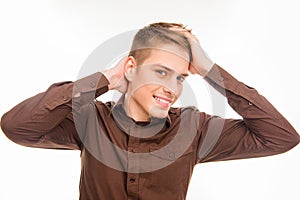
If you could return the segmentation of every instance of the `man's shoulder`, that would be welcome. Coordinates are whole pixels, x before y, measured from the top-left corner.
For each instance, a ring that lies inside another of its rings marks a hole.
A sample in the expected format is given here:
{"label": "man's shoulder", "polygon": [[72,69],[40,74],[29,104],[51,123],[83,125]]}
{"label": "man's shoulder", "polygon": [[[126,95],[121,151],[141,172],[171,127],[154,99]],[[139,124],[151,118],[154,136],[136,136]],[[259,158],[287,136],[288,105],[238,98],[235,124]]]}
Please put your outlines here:
{"label": "man's shoulder", "polygon": [[171,107],[169,111],[171,113],[176,113],[191,112],[195,112],[199,111],[197,107],[193,106],[187,106],[183,107]]}
{"label": "man's shoulder", "polygon": [[196,118],[198,119],[199,117],[203,119],[207,119],[210,118],[211,115],[205,112],[199,110],[197,107],[193,106],[188,106],[184,107],[171,107],[169,111],[169,116],[170,114],[171,118],[184,118],[192,120],[192,119]]}
{"label": "man's shoulder", "polygon": [[187,116],[196,115],[200,112],[197,108],[198,107],[192,106],[188,106],[184,107],[171,107],[169,111],[169,115],[175,115],[177,117]]}

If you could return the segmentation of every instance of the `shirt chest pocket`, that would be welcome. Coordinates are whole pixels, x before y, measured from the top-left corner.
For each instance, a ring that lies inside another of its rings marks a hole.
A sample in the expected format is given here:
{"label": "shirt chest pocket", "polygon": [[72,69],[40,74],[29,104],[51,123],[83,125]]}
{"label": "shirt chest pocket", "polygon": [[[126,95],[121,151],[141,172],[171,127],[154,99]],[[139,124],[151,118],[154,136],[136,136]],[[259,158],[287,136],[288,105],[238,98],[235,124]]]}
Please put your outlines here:
{"label": "shirt chest pocket", "polygon": [[188,149],[182,152],[182,149],[178,146],[172,148],[162,148],[159,150],[155,150],[151,151],[151,166],[152,164],[151,178],[150,182],[148,186],[157,191],[167,192],[172,193],[178,193],[181,189],[183,193],[188,185],[192,172],[194,164],[194,153],[192,148],[188,148]]}

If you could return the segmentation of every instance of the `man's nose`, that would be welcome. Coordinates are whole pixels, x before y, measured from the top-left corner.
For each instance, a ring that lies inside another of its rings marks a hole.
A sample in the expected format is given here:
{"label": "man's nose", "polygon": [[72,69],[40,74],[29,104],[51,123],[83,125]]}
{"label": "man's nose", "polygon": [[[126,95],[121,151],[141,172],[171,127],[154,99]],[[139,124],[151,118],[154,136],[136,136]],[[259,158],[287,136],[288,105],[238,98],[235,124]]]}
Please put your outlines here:
{"label": "man's nose", "polygon": [[168,80],[165,85],[163,89],[165,90],[163,91],[172,95],[176,95],[177,94],[179,90],[178,87],[177,80]]}

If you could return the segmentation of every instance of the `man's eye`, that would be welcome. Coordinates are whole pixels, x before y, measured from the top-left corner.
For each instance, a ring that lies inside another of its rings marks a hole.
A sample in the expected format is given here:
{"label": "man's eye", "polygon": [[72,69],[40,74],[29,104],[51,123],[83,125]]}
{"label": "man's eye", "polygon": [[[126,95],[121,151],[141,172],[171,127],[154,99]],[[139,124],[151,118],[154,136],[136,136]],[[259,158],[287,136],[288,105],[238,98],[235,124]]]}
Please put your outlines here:
{"label": "man's eye", "polygon": [[183,76],[178,76],[177,79],[179,82],[183,82],[185,79],[185,77]]}
{"label": "man's eye", "polygon": [[155,70],[158,74],[162,76],[166,76],[167,74],[167,72],[163,70]]}

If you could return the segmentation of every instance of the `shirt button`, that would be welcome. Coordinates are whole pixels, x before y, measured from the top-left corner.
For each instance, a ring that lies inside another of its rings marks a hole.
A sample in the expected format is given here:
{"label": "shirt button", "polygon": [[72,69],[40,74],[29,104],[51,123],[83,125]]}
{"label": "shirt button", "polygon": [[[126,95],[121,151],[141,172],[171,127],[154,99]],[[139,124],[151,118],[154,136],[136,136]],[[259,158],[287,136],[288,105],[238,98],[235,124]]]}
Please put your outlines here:
{"label": "shirt button", "polygon": [[169,158],[174,159],[175,157],[175,153],[174,152],[170,152],[169,154]]}
{"label": "shirt button", "polygon": [[252,103],[250,102],[247,103],[250,105],[252,105]]}
{"label": "shirt button", "polygon": [[63,100],[66,101],[67,101],[67,97],[65,96],[63,96]]}
{"label": "shirt button", "polygon": [[131,177],[129,181],[132,183],[136,182],[135,181],[135,178]]}

